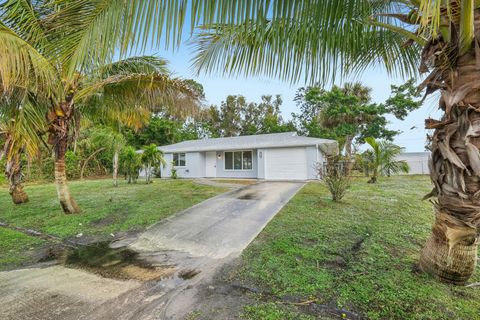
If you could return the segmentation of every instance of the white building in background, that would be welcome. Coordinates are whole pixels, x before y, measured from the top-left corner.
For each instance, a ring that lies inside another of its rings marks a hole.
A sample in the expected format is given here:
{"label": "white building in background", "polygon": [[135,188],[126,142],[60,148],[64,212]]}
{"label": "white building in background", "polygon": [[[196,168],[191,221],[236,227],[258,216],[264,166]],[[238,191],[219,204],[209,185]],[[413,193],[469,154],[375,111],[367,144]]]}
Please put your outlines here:
{"label": "white building in background", "polygon": [[407,162],[410,168],[409,174],[429,174],[429,161],[431,156],[430,152],[405,152],[396,157],[397,161],[403,160]]}

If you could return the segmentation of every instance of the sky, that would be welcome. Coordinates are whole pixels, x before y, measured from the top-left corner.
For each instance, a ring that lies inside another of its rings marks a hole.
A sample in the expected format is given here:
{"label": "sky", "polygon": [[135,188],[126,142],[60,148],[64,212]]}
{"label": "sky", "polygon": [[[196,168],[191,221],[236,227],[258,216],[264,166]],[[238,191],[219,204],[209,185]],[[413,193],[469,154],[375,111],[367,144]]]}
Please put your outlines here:
{"label": "sky", "polygon": [[[198,77],[190,63],[194,53],[186,40],[176,51],[168,50],[147,50],[147,54],[155,54],[169,61],[170,70],[177,76],[195,80],[203,85],[207,104],[219,105],[229,95],[244,95],[248,101],[259,102],[262,95],[268,94],[272,95],[281,94],[283,101],[281,109],[283,118],[287,120],[291,118],[291,113],[300,111],[293,100],[297,88],[303,87],[303,82],[294,85],[274,79],[265,77],[242,77],[200,74]],[[387,117],[390,122],[389,129],[402,131],[393,141],[404,148],[406,152],[416,152],[425,151],[425,142],[427,132],[424,128],[424,119],[430,117],[439,118],[437,103],[438,97],[431,95],[420,109],[411,113],[405,120],[401,121],[391,116]],[[390,85],[395,84],[403,84],[408,79],[389,77],[386,72],[378,68],[371,68],[355,78],[339,79],[335,84],[340,85],[344,82],[351,81],[360,81],[365,85],[371,87],[373,102],[380,103],[386,100],[390,94]]]}

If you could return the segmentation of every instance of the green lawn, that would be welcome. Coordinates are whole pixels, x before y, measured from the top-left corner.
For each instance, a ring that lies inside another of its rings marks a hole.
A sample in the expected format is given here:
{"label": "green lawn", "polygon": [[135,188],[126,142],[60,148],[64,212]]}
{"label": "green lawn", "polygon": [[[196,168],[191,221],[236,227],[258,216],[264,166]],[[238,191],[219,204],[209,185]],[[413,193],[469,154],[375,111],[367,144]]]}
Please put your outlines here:
{"label": "green lawn", "polygon": [[[82,209],[82,213],[77,215],[67,215],[63,214],[56,196],[55,184],[30,185],[25,188],[30,198],[29,203],[17,206],[12,203],[6,187],[0,187],[0,221],[7,222],[13,225],[37,230],[64,238],[69,238],[80,234],[84,237],[95,236],[109,237],[111,233],[136,230],[140,230],[175,213],[227,190],[228,189],[197,184],[188,180],[155,180],[150,186],[143,183],[129,185],[122,181],[118,188],[113,187],[111,180],[90,180],[82,182],[78,181],[70,183],[72,193]],[[44,242],[18,232],[0,228],[0,269],[10,268],[26,263],[29,251]]]}
{"label": "green lawn", "polygon": [[[258,303],[245,308],[243,317],[251,319],[315,319],[307,307],[300,307],[284,302],[291,300],[313,300],[317,303],[330,305],[336,308],[351,311],[370,319],[479,319],[480,309],[480,288],[465,288],[441,284],[426,275],[415,272],[414,264],[418,259],[420,250],[430,231],[433,215],[430,203],[420,199],[431,189],[428,177],[404,176],[381,179],[377,185],[367,184],[365,179],[356,179],[341,204],[332,202],[325,187],[317,183],[311,183],[305,186],[269,224],[256,240],[244,252],[241,265],[236,272],[236,280],[263,290],[271,295],[256,295]],[[480,281],[480,271],[471,280],[475,282]]]}

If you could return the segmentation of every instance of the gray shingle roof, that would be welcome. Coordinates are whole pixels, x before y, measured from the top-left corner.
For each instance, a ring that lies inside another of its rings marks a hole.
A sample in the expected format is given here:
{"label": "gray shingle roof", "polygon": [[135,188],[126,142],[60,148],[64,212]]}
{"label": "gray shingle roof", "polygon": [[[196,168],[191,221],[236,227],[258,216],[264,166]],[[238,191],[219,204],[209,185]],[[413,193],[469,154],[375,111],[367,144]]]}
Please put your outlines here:
{"label": "gray shingle roof", "polygon": [[226,150],[256,149],[263,148],[288,147],[324,145],[329,153],[337,149],[337,142],[334,140],[298,136],[295,132],[287,132],[285,133],[280,133],[256,135],[206,139],[198,140],[191,140],[169,145],[159,147],[159,149],[166,153],[179,152],[221,151]]}

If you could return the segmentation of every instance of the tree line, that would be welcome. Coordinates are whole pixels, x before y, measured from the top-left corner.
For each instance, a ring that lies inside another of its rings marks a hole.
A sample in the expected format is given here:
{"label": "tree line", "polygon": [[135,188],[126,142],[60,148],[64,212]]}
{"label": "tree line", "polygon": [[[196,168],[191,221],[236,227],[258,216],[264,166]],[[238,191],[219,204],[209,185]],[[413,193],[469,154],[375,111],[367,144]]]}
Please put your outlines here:
{"label": "tree line", "polygon": [[123,132],[129,144],[139,148],[152,143],[162,145],[197,139],[288,132],[296,132],[300,135],[312,137],[335,139],[340,142],[340,146],[348,157],[352,157],[353,145],[365,144],[365,138],[369,137],[391,141],[400,132],[389,129],[386,115],[392,114],[401,121],[412,111],[419,108],[422,102],[415,88],[413,79],[402,85],[392,87],[390,96],[384,103],[372,103],[371,88],[360,83],[345,83],[343,87],[335,86],[328,90],[318,85],[299,88],[296,93],[294,101],[299,111],[292,113],[289,120],[285,120],[280,110],[283,103],[281,95],[262,95],[259,102],[249,102],[243,95],[230,95],[218,106],[213,105],[202,108],[186,117],[181,117],[166,113],[158,113],[152,116],[146,126],[138,131],[127,129]]}
{"label": "tree line", "polygon": [[[142,157],[136,154],[137,150],[195,139],[287,132],[293,131],[305,136],[334,139],[338,141],[346,159],[353,160],[353,146],[364,142],[367,137],[389,141],[399,132],[389,130],[385,114],[395,114],[400,120],[420,105],[411,80],[404,85],[392,87],[391,95],[383,104],[372,103],[371,89],[359,83],[346,83],[343,87],[334,86],[328,90],[319,86],[302,87],[298,89],[294,100],[299,110],[286,121],[282,115],[281,108],[283,101],[280,95],[262,95],[259,102],[253,102],[240,95],[230,95],[218,106],[205,106],[199,101],[186,107],[156,106],[151,109],[125,106],[115,110],[108,105],[79,105],[77,115],[69,131],[63,156],[64,179],[82,179],[86,177],[113,175],[114,186],[118,186],[118,174],[122,175],[130,182],[135,182],[142,166],[156,166],[164,161],[160,154],[158,161],[149,164],[142,161]],[[21,182],[39,180],[54,181],[58,164],[51,155],[54,150],[44,139],[51,138],[42,115],[35,109],[34,117],[30,116],[29,104],[22,105],[3,102],[10,112],[3,112],[0,124],[2,131],[1,139],[3,147],[5,175],[10,184],[10,193],[15,204],[29,201]],[[166,69],[164,61],[149,56],[122,62],[124,68],[138,68],[147,63],[156,63]],[[185,80],[199,98],[204,96],[202,85],[192,80]],[[20,126],[32,130],[46,129],[21,136],[15,135]],[[362,154],[365,161],[357,158],[357,163],[364,163],[372,156],[367,152]],[[180,99],[176,104],[186,102]]]}

